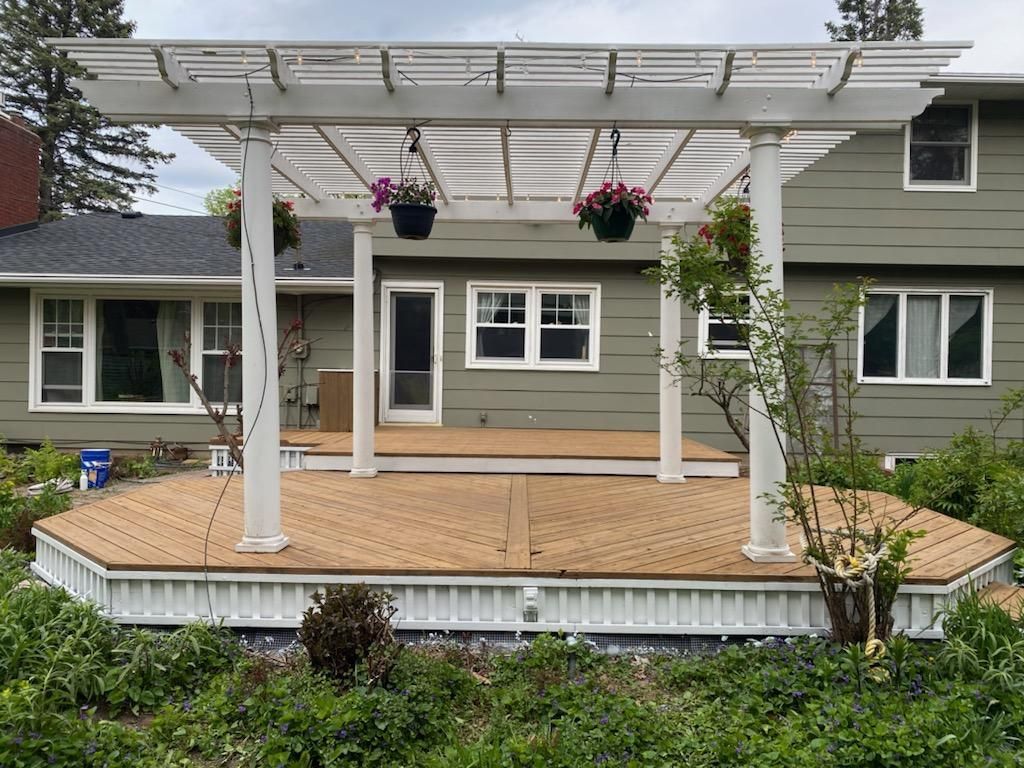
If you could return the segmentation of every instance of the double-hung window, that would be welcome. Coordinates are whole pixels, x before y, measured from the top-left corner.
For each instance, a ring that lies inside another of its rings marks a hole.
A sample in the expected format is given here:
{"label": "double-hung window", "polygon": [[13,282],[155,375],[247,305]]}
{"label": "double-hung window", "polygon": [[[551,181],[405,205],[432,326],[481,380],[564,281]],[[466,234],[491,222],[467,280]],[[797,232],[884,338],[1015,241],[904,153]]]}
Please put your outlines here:
{"label": "double-hung window", "polygon": [[[202,409],[198,398],[170,353],[185,348],[187,339],[192,339],[189,367],[213,402],[221,402],[224,390],[224,350],[241,346],[241,304],[236,301],[207,299],[188,296],[157,298],[143,295],[33,294],[32,314],[29,403],[33,409],[147,413],[190,412]],[[235,364],[228,379],[229,402],[241,401],[241,366]]]}
{"label": "double-hung window", "polygon": [[871,289],[861,312],[860,335],[859,380],[865,383],[988,385],[991,381],[992,292],[987,290]]}
{"label": "double-hung window", "polygon": [[914,118],[906,128],[904,186],[908,190],[972,191],[976,189],[978,128],[977,103],[963,104],[932,104],[920,115]]}
{"label": "double-hung window", "polygon": [[738,359],[749,359],[750,354],[742,333],[743,329],[749,322],[750,297],[746,289],[738,287],[734,293],[742,312],[735,312],[736,306],[727,307],[717,306],[706,299],[700,310],[698,318],[698,351],[701,356],[707,358]]}
{"label": "double-hung window", "polygon": [[553,369],[558,370],[597,370],[599,361],[599,287],[594,285],[528,284],[489,284],[472,282],[468,284],[467,333],[467,368]]}

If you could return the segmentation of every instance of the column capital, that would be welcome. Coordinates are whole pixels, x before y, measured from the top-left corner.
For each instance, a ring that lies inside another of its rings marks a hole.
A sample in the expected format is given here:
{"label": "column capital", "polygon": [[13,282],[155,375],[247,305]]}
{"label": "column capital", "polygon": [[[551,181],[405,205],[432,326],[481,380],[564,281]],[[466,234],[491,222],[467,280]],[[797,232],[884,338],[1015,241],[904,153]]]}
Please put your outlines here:
{"label": "column capital", "polygon": [[374,226],[374,221],[352,221],[353,231],[354,234],[373,234]]}
{"label": "column capital", "polygon": [[791,126],[787,124],[767,123],[749,123],[746,127],[741,130],[740,135],[750,140],[752,148],[759,145],[768,144],[779,144],[784,136],[792,130]]}
{"label": "column capital", "polygon": [[238,139],[240,142],[251,141],[261,141],[271,144],[270,133],[278,131],[278,126],[269,119],[254,118],[251,120],[245,120],[235,124],[234,128],[238,133]]}

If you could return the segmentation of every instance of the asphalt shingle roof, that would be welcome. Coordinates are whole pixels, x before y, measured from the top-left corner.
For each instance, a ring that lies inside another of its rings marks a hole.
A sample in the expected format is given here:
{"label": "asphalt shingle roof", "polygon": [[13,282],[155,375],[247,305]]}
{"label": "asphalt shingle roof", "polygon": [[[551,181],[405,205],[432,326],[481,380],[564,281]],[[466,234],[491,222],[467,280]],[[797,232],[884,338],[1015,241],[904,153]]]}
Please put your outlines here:
{"label": "asphalt shingle roof", "polygon": [[[36,228],[0,236],[0,274],[39,275],[106,275],[206,277],[238,276],[240,272],[239,252],[226,243],[222,219],[206,216],[145,215],[137,218],[124,218],[118,213],[91,213],[43,224]],[[352,278],[353,237],[351,224],[343,221],[303,221],[301,257],[304,264],[310,268],[309,276],[319,278]],[[288,250],[275,259],[277,275],[295,277],[297,273],[285,270],[295,262],[296,251]]]}

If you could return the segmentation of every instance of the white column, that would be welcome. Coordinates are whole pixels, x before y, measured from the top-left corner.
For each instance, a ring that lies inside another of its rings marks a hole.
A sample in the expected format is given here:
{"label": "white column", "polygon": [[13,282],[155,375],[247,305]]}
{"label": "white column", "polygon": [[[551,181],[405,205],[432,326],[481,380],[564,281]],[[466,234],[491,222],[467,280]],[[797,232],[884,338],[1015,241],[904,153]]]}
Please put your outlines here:
{"label": "white column", "polygon": [[[785,455],[779,444],[771,420],[764,414],[765,404],[762,396],[752,389],[750,393],[749,431],[750,435],[750,541],[741,551],[754,562],[786,562],[796,560],[786,541],[785,523],[777,518],[777,509],[763,498],[764,494],[777,494],[779,484],[786,480]],[[768,267],[766,289],[783,291],[782,184],[780,166],[780,142],[787,129],[776,126],[750,129],[750,202],[754,221],[757,226],[760,246],[757,256]]]}
{"label": "white column", "polygon": [[242,223],[241,254],[242,318],[244,351],[242,358],[242,394],[244,433],[244,530],[242,540],[234,548],[241,552],[277,552],[287,546],[289,539],[282,534],[280,504],[280,427],[277,358],[277,319],[272,217],[271,157],[273,151],[269,130],[259,123],[241,126],[240,148],[243,164],[241,179]]}
{"label": "white column", "polygon": [[[682,467],[682,392],[680,384],[672,373],[664,367],[664,363],[673,360],[679,348],[681,337],[681,303],[678,296],[669,297],[663,288],[660,292],[660,346],[662,350],[662,365],[659,371],[659,414],[660,460],[657,481],[664,483],[685,483]],[[679,231],[679,227],[661,227],[661,253],[666,255],[672,247],[672,239]]]}
{"label": "white column", "polygon": [[354,223],[354,235],[353,342],[353,406],[352,467],[350,474],[354,477],[376,477],[374,449],[374,345],[372,223]]}

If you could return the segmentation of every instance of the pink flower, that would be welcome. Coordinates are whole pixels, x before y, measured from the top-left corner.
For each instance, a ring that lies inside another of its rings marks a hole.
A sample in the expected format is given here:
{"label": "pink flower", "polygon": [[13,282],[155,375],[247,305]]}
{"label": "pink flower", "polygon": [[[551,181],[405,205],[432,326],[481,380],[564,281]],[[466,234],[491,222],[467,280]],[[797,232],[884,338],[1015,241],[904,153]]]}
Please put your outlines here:
{"label": "pink flower", "polygon": [[598,203],[594,203],[590,206],[592,210],[596,211],[600,211],[602,210],[602,206]]}
{"label": "pink flower", "polygon": [[614,205],[619,203],[620,201],[620,197],[618,194],[614,194],[611,199],[611,203]]}
{"label": "pink flower", "polygon": [[574,215],[578,215],[582,209],[583,208],[583,204],[581,202],[577,202],[573,207],[573,213]]}

